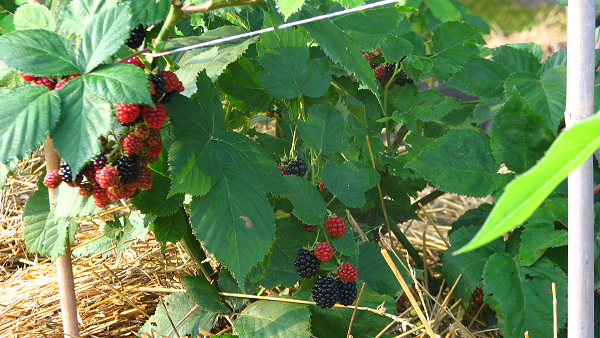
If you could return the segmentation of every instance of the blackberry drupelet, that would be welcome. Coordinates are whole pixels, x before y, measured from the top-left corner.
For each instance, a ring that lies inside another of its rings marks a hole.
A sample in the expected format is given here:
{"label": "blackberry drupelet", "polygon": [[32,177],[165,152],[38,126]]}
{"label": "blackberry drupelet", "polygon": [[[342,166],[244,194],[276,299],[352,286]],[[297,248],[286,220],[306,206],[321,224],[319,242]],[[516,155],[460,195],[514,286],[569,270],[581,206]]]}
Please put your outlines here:
{"label": "blackberry drupelet", "polygon": [[126,46],[133,49],[136,49],[141,46],[144,41],[146,33],[144,26],[141,24],[139,24],[138,27],[134,28],[131,32],[130,36],[125,43]]}
{"label": "blackberry drupelet", "polygon": [[315,252],[304,249],[300,249],[298,253],[297,257],[294,263],[296,270],[300,277],[305,278],[309,278],[316,275],[320,269],[320,262],[313,253]]}
{"label": "blackberry drupelet", "polygon": [[329,308],[333,307],[338,300],[339,294],[340,294],[339,285],[337,281],[330,277],[319,277],[311,290],[312,295],[313,299],[316,303],[316,305],[322,308]]}
{"label": "blackberry drupelet", "polygon": [[394,84],[398,85],[402,87],[406,84],[412,84],[415,82],[411,79],[410,79],[404,70],[401,70],[397,75],[394,80]]}
{"label": "blackberry drupelet", "polygon": [[130,184],[136,181],[137,177],[139,173],[139,167],[137,163],[137,159],[134,157],[124,156],[117,160],[117,164],[116,167],[120,174],[120,181],[124,184]]}
{"label": "blackberry drupelet", "polygon": [[159,74],[149,74],[149,79],[153,84],[155,92],[151,97],[153,101],[158,101],[162,98],[166,91],[166,84],[165,80],[163,76]]}
{"label": "blackberry drupelet", "polygon": [[287,173],[295,175],[302,177],[303,177],[308,169],[308,167],[305,161],[301,159],[296,159],[298,160],[293,160],[289,162],[287,169]]}
{"label": "blackberry drupelet", "polygon": [[339,290],[338,303],[345,306],[349,306],[356,300],[357,294],[356,282],[354,281],[349,282],[345,283],[341,281],[337,281]]}
{"label": "blackberry drupelet", "polygon": [[59,171],[63,182],[68,183],[73,183],[73,178],[71,169],[67,162],[61,162]]}

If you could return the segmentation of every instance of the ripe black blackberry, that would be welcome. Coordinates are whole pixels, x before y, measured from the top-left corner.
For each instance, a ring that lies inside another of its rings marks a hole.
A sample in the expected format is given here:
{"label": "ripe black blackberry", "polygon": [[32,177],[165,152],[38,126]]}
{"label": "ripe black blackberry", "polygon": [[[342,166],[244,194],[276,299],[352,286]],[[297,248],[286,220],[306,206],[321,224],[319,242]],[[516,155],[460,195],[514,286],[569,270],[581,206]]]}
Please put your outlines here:
{"label": "ripe black blackberry", "polygon": [[137,158],[134,156],[124,156],[117,160],[117,169],[119,172],[120,181],[124,184],[130,184],[136,181],[137,177],[139,173],[139,166],[137,162]]}
{"label": "ripe black blackberry", "polygon": [[158,74],[149,74],[149,80],[153,83],[155,92],[154,95],[151,96],[153,101],[158,101],[162,98],[166,91],[166,83],[162,75]]}
{"label": "ripe black blackberry", "polygon": [[311,290],[312,295],[313,299],[316,303],[316,305],[322,308],[329,308],[333,307],[338,300],[340,292],[339,287],[338,281],[337,281],[330,277],[319,277]]}
{"label": "ripe black blackberry", "polygon": [[146,35],[146,31],[143,25],[139,23],[138,27],[134,28],[131,32],[130,36],[125,43],[126,46],[133,49],[136,49],[141,46],[144,41]]}
{"label": "ripe black blackberry", "polygon": [[395,72],[396,68],[396,63],[388,63],[386,64],[385,65],[386,73],[390,76]]}
{"label": "ripe black blackberry", "polygon": [[103,169],[106,165],[108,161],[106,156],[104,154],[100,154],[96,156],[97,157],[93,160],[93,164],[97,171],[98,170]]}
{"label": "ripe black blackberry", "polygon": [[315,252],[304,249],[300,249],[298,253],[297,257],[294,263],[296,270],[300,277],[305,278],[309,278],[316,275],[320,269],[320,262],[313,253]]}
{"label": "ripe black blackberry", "polygon": [[61,162],[59,172],[63,182],[68,183],[73,183],[73,178],[71,169],[67,162]]}
{"label": "ripe black blackberry", "polygon": [[175,91],[167,92],[166,92],[164,96],[161,98],[159,102],[164,103],[172,102],[171,101],[172,97],[174,97],[178,92],[174,90]]}
{"label": "ripe black blackberry", "polygon": [[398,85],[402,87],[406,84],[412,84],[415,82],[411,79],[410,79],[404,70],[401,70],[396,76],[394,80],[394,84]]}
{"label": "ripe black blackberry", "polygon": [[339,290],[338,303],[345,306],[351,305],[356,299],[357,295],[356,281],[346,282],[341,281],[337,280]]}
{"label": "ripe black blackberry", "polygon": [[289,174],[297,175],[298,176],[303,177],[308,169],[308,167],[305,161],[301,159],[296,159],[298,160],[294,160],[290,161],[287,167],[287,170]]}

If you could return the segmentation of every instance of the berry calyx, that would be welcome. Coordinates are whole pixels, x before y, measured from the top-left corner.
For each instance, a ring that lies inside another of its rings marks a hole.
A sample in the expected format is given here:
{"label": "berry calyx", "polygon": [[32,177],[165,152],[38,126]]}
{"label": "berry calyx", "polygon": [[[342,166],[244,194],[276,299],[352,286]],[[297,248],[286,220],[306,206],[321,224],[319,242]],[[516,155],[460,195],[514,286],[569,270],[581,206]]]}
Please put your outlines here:
{"label": "berry calyx", "polygon": [[116,107],[116,116],[119,121],[123,123],[129,123],[135,121],[138,117],[140,113],[140,108],[138,105],[121,103]]}
{"label": "berry calyx", "polygon": [[358,272],[357,270],[352,264],[348,263],[343,263],[338,269],[338,276],[343,280],[346,282],[350,282],[355,280],[358,276]]}
{"label": "berry calyx", "polygon": [[318,243],[316,248],[314,252],[315,257],[316,257],[321,261],[326,261],[330,260],[333,256],[333,247],[327,243],[325,242],[321,242],[319,243]]}
{"label": "berry calyx", "polygon": [[111,187],[115,185],[118,179],[120,173],[117,169],[112,166],[106,166],[101,169],[97,171],[95,177],[96,181],[100,186],[100,187],[105,189]]}
{"label": "berry calyx", "polygon": [[333,218],[328,218],[326,221],[326,228],[329,234],[334,237],[338,237],[342,236],[345,232],[346,230],[346,226],[345,221],[339,216],[337,216]]}
{"label": "berry calyx", "polygon": [[143,105],[141,112],[144,119],[150,128],[159,129],[166,120],[166,110],[163,104],[159,102],[154,102],[156,107],[155,109],[148,105]]}
{"label": "berry calyx", "polygon": [[322,308],[329,308],[333,307],[338,300],[339,296],[339,282],[330,277],[319,277],[316,281],[311,291],[313,299],[316,303],[316,305]]}
{"label": "berry calyx", "polygon": [[58,169],[57,169],[47,172],[44,178],[43,183],[45,186],[51,189],[57,189],[62,182],[62,178]]}
{"label": "berry calyx", "polygon": [[386,67],[383,65],[379,65],[374,68],[374,74],[375,78],[379,79],[385,77],[387,73]]}
{"label": "berry calyx", "polygon": [[320,269],[320,262],[313,253],[315,252],[304,249],[300,249],[294,263],[297,272],[300,277],[305,278],[309,278],[316,275]]}
{"label": "berry calyx", "polygon": [[348,306],[352,304],[356,300],[357,294],[356,282],[354,281],[349,282],[345,283],[341,281],[338,281],[339,293],[338,297],[338,301],[341,305]]}

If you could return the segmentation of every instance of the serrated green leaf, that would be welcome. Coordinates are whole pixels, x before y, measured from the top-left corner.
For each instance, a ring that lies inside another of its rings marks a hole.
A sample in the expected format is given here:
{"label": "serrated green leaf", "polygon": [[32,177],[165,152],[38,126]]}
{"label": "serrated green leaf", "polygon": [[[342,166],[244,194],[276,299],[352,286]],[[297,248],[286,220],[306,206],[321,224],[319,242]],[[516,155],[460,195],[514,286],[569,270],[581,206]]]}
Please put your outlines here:
{"label": "serrated green leaf", "polygon": [[540,72],[543,73],[547,71],[548,69],[553,68],[559,66],[566,66],[567,56],[567,52],[566,48],[564,48],[549,56],[543,63]]}
{"label": "serrated green leaf", "polygon": [[456,230],[462,227],[474,225],[481,227],[484,223],[490,212],[492,205],[485,203],[474,209],[470,209],[462,215],[455,221],[452,224],[452,229],[448,233],[450,234]]}
{"label": "serrated green leaf", "polygon": [[185,232],[187,228],[187,223],[184,215],[181,210],[169,216],[162,217],[158,217],[154,222],[154,232],[157,240],[163,242],[168,242],[175,243],[182,239]]}
{"label": "serrated green leaf", "polygon": [[2,45],[2,53],[0,53],[0,58],[7,66],[20,72],[36,76],[57,75],[68,75],[80,72],[73,49],[73,47],[69,41],[53,32],[37,29],[29,29],[27,30],[17,31],[0,36],[0,45]]}
{"label": "serrated green leaf", "polygon": [[539,60],[531,53],[523,49],[519,49],[509,45],[504,45],[493,50],[491,59],[495,62],[504,66],[509,73],[521,72],[525,72],[537,75],[539,74],[541,67]]}
{"label": "serrated green leaf", "polygon": [[58,189],[55,202],[56,206],[55,213],[55,219],[68,218],[77,218],[87,216],[92,216],[97,214],[102,210],[94,204],[94,199],[82,197],[78,192],[78,188],[72,188],[65,184],[61,184]]}
{"label": "serrated green leaf", "polygon": [[253,265],[260,261],[269,250],[274,239],[275,226],[273,212],[265,196],[257,186],[249,181],[243,170],[225,167],[223,171],[223,176],[206,195],[199,197],[194,197],[191,204],[191,221],[193,225],[193,232],[199,240],[203,241],[205,248],[235,274],[239,285],[243,289],[245,275]]}
{"label": "serrated green leaf", "polygon": [[533,110],[518,92],[514,91],[508,100],[495,116],[490,133],[492,154],[498,163],[504,163],[508,169],[513,171],[518,174],[524,172],[534,165],[543,155],[554,139],[552,131],[548,129],[542,117],[534,112]]}
{"label": "serrated green leaf", "polygon": [[434,55],[433,59],[433,71],[436,77],[441,81],[447,80],[458,71],[459,67],[464,64],[467,60],[475,58],[479,56],[479,50],[476,44],[484,44],[484,41],[477,29],[464,22],[455,22],[449,21],[441,24],[432,31],[433,36],[432,39]]}
{"label": "serrated green leaf", "polygon": [[325,203],[317,188],[311,184],[308,180],[302,178],[294,175],[289,175],[284,177],[287,188],[289,192],[288,198],[294,206],[293,214],[301,221],[307,224],[315,225],[323,222],[326,212]]}
{"label": "serrated green leaf", "polygon": [[328,90],[331,80],[331,72],[326,58],[309,59],[309,51],[305,35],[301,30],[285,29],[262,34],[258,44],[259,62],[265,68],[266,72],[260,72],[256,75],[269,94],[279,99],[290,99],[305,95],[311,97],[318,97],[324,95]]}
{"label": "serrated green leaf", "polygon": [[174,338],[178,335],[172,330],[173,326],[172,322],[180,324],[177,328],[177,334],[182,335],[190,335],[197,334],[200,328],[208,331],[213,328],[217,320],[218,312],[209,311],[198,305],[197,301],[191,297],[187,293],[177,292],[167,296],[163,300],[167,308],[168,314],[162,306],[158,306],[154,315],[145,323],[139,332],[150,332],[154,330],[165,336]]}
{"label": "serrated green leaf", "polygon": [[[41,176],[37,183],[38,189],[30,196],[25,205],[22,217],[23,221],[23,235],[28,251],[32,253],[37,252],[41,252],[43,249],[45,223],[49,217],[50,211],[48,192],[48,188],[42,185],[43,178]],[[51,218],[53,220],[53,213]]]}
{"label": "serrated green leaf", "polygon": [[493,98],[502,96],[504,93],[504,83],[509,75],[503,66],[493,61],[486,59],[474,59],[468,61],[458,73],[455,77],[450,80],[446,85],[460,90],[472,95],[485,98]]}
{"label": "serrated green leaf", "polygon": [[418,119],[422,121],[433,121],[443,117],[453,110],[459,108],[458,103],[453,98],[445,96],[438,91],[434,90],[427,90],[420,92],[415,97],[409,111],[411,113]]}
{"label": "serrated green leaf", "polygon": [[6,34],[15,31],[15,28],[13,22],[14,15],[13,14],[9,14],[1,18],[0,21],[0,33]]}
{"label": "serrated green leaf", "polygon": [[287,192],[281,173],[276,164],[257,143],[246,136],[235,132],[228,132],[220,135],[218,142],[219,146],[223,153],[223,157],[227,159],[227,163],[235,163],[239,168],[244,170],[250,179],[259,184],[264,190],[277,195],[281,195]]}
{"label": "serrated green leaf", "polygon": [[74,0],[70,5],[60,12],[60,16],[62,21],[61,26],[61,30],[67,33],[77,34],[78,35],[83,34],[86,29],[95,15],[105,9],[113,7],[117,5],[117,0]]}
{"label": "serrated green leaf", "polygon": [[[215,81],[230,63],[234,62],[247,50],[249,46],[257,41],[259,37],[254,37],[244,40],[237,40],[230,42],[220,44],[217,46],[201,48],[184,53],[174,59],[180,67],[176,74],[186,89],[183,94],[188,96],[192,94],[196,91],[196,76],[201,72],[205,70],[210,80]],[[226,25],[208,31],[200,36],[203,41],[221,38],[246,33],[247,31],[240,27],[236,26]]]}
{"label": "serrated green leaf", "polygon": [[215,286],[208,282],[205,276],[201,275],[194,276],[182,276],[182,282],[188,296],[204,309],[213,312],[220,312],[225,313],[229,310],[222,305],[220,297]]}
{"label": "serrated green leaf", "polygon": [[467,254],[455,256],[452,253],[465,244],[472,238],[480,227],[476,225],[470,225],[461,227],[454,231],[450,237],[451,247],[445,251],[442,257],[442,272],[449,285],[455,285],[456,281],[460,278],[455,290],[457,298],[462,298],[464,304],[468,304],[475,289],[483,285],[483,278],[482,276],[485,264],[493,254],[504,254],[506,244],[502,239],[498,239],[476,250],[472,251]]}
{"label": "serrated green leaf", "polygon": [[[91,71],[110,56],[115,53],[130,35],[130,22],[131,16],[127,11],[125,6],[115,6],[103,10],[94,16],[81,38],[79,49],[79,60],[82,68],[86,73]],[[141,89],[145,86],[139,86]]]}
{"label": "serrated green leaf", "polygon": [[359,249],[357,244],[354,239],[354,232],[350,230],[345,232],[343,236],[337,237],[331,237],[331,244],[336,251],[345,256],[353,256],[358,254]]}
{"label": "serrated green leaf", "polygon": [[140,23],[148,26],[165,20],[171,7],[171,4],[169,0],[126,0],[125,2],[129,8],[132,16],[131,21],[134,26]]}
{"label": "serrated green leaf", "polygon": [[63,160],[69,164],[73,172],[77,173],[89,160],[101,152],[102,147],[98,138],[102,135],[109,134],[112,111],[109,103],[98,97],[83,85],[83,77],[77,77],[66,84],[59,92],[62,101],[61,108],[62,112],[61,117],[52,133],[54,144]]}
{"label": "serrated green leaf", "polygon": [[329,191],[338,199],[347,206],[351,208],[358,208],[365,204],[365,196],[364,194],[369,187],[369,176],[365,172],[361,170],[352,162],[345,162],[341,165],[331,161],[326,163],[321,172],[323,182]]}
{"label": "serrated green leaf", "polygon": [[441,22],[452,21],[457,21],[461,19],[461,14],[453,3],[448,0],[428,0],[427,4],[434,17],[438,18]]}
{"label": "serrated green leaf", "polygon": [[295,259],[286,255],[275,245],[270,255],[269,263],[262,275],[263,278],[259,281],[260,285],[266,288],[274,288],[281,285],[283,286],[290,287],[294,286],[298,281],[299,277],[296,271],[294,264]]}
{"label": "serrated green leaf", "polygon": [[[336,307],[329,309],[323,309],[311,305],[310,309],[313,314],[311,321],[312,334],[320,338],[337,338],[344,337],[347,333],[353,313],[353,307],[343,308]],[[381,330],[389,324],[389,320],[382,316],[366,311],[357,311],[354,320],[352,327],[352,337],[374,337],[378,335]],[[388,307],[394,307],[393,303],[384,303]]]}
{"label": "serrated green leaf", "polygon": [[[378,85],[373,75],[373,71],[365,60],[360,49],[357,47],[356,43],[352,40],[339,28],[328,19],[325,19],[303,25],[303,26],[333,61],[342,65],[349,73],[354,75],[359,80],[378,97]],[[308,18],[321,15],[317,10],[305,6],[301,14],[302,18]]]}
{"label": "serrated green leaf", "polygon": [[566,67],[562,66],[558,66],[550,69],[543,73],[540,79],[528,73],[517,73],[510,76],[506,81],[505,87],[507,92],[510,92],[514,86],[518,91],[533,108],[535,112],[543,117],[549,129],[556,135],[558,131],[558,127],[564,118],[564,114],[566,101]]}
{"label": "serrated green leaf", "polygon": [[519,252],[519,261],[522,266],[529,266],[533,264],[541,257],[548,248],[552,248],[564,246],[568,244],[567,235],[567,230],[557,230],[552,223],[539,223],[537,224],[529,224],[524,227],[521,236],[521,244]]}
{"label": "serrated green leaf", "polygon": [[298,251],[304,247],[308,247],[314,243],[315,239],[315,235],[313,232],[318,230],[314,229],[312,233],[303,229],[303,228],[295,218],[291,217],[281,218],[276,220],[276,246],[289,258],[295,259],[298,253]]}
{"label": "serrated green leaf", "polygon": [[310,327],[310,312],[306,306],[298,304],[282,302],[272,302],[264,300],[259,300],[245,308],[233,323],[236,330],[241,338],[260,336],[278,338],[307,338],[311,336]]}
{"label": "serrated green leaf", "polygon": [[230,64],[224,72],[219,76],[218,85],[227,96],[227,98],[231,105],[243,111],[249,110],[252,111],[266,111],[268,107],[275,99],[267,93],[261,84],[256,75],[261,66],[247,58],[240,58],[237,62]]}
{"label": "serrated green leaf", "polygon": [[548,259],[542,258],[530,267],[521,267],[516,260],[506,255],[494,255],[487,262],[484,271],[484,299],[496,313],[498,320],[498,324],[504,337],[509,338],[522,337],[526,330],[531,337],[546,337],[553,334],[553,316],[551,284],[556,282],[556,289],[558,304],[558,328],[563,327],[566,321],[566,310],[567,278],[563,271]]}
{"label": "serrated green leaf", "polygon": [[387,61],[392,62],[396,62],[400,61],[403,57],[412,53],[412,44],[407,40],[403,38],[390,35],[385,38],[384,45],[380,46],[386,60]]}
{"label": "serrated green leaf", "polygon": [[1,7],[7,11],[13,13],[16,11],[17,7],[16,3],[12,0],[0,0],[0,7]]}
{"label": "serrated green leaf", "polygon": [[41,29],[54,32],[56,27],[54,19],[48,8],[40,4],[35,3],[19,7],[14,16],[14,25],[18,30],[31,29]]}
{"label": "serrated green leaf", "polygon": [[312,149],[328,154],[343,152],[348,148],[348,136],[344,130],[346,122],[340,113],[336,110],[334,106],[329,103],[312,106],[308,116],[308,122],[300,121],[297,122],[298,127],[305,145]]}
{"label": "serrated green leaf", "polygon": [[132,104],[152,104],[152,100],[148,88],[141,84],[145,83],[148,77],[142,69],[134,65],[122,64],[113,64],[109,65],[103,65],[98,67],[91,72],[83,76],[84,81],[86,88],[90,90],[100,97],[112,102]]}
{"label": "serrated green leaf", "polygon": [[0,163],[4,163],[13,158],[21,158],[36,148],[43,142],[50,131],[56,126],[60,113],[60,98],[57,92],[49,91],[43,86],[24,86],[0,95],[0,137]]}
{"label": "serrated green leaf", "polygon": [[444,136],[435,140],[432,144],[424,148],[406,167],[419,171],[434,184],[439,186],[441,190],[474,197],[485,197],[496,189],[502,182],[501,175],[497,173],[499,169],[492,156],[488,137],[483,133],[472,130],[451,130]]}
{"label": "serrated green leaf", "polygon": [[277,7],[278,11],[282,14],[285,20],[287,20],[290,16],[298,11],[303,5],[305,1],[306,0],[277,0]]}

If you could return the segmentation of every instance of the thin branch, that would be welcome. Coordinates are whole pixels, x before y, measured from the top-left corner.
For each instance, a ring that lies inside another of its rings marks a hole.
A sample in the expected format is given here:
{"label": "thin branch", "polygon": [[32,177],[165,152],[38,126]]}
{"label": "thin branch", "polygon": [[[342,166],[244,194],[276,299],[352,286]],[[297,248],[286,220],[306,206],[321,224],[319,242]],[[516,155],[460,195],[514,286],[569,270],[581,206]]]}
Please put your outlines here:
{"label": "thin branch", "polygon": [[225,1],[216,3],[211,0],[199,5],[185,5],[180,9],[184,12],[189,15],[192,13],[203,13],[220,8],[242,6],[248,6],[260,3],[266,3],[266,0],[249,0],[233,1],[229,2]]}

